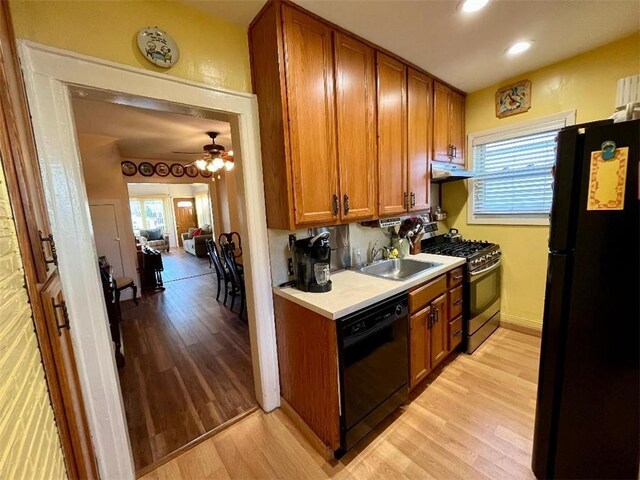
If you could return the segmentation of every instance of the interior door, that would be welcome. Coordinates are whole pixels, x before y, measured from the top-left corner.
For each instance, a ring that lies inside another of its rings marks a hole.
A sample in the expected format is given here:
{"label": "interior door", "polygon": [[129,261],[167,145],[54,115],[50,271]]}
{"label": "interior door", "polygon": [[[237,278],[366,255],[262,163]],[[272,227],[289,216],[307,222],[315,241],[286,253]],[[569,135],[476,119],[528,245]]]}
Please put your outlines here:
{"label": "interior door", "polygon": [[188,233],[189,228],[193,228],[197,227],[197,216],[194,197],[190,197],[188,198],[174,198],[173,202],[174,208],[174,213],[176,224],[177,239],[179,247],[183,245],[181,233]]}
{"label": "interior door", "polygon": [[377,208],[377,158],[375,112],[375,54],[373,49],[349,36],[336,32],[334,38],[335,54],[336,110],[340,190],[342,199],[341,219],[359,219],[375,216]]}
{"label": "interior door", "polygon": [[450,109],[451,95],[452,91],[447,87],[435,81],[434,87],[433,146],[433,160],[448,162],[450,161],[450,130],[449,126],[450,118]]}
{"label": "interior door", "polygon": [[432,144],[432,113],[433,81],[428,76],[409,68],[408,76],[408,177],[410,197],[409,206],[410,211],[424,210],[430,207],[430,171],[429,166],[431,158]]}
{"label": "interior door", "polygon": [[116,278],[124,276],[124,270],[121,251],[120,234],[118,227],[116,215],[115,205],[111,204],[105,204],[101,205],[90,205],[90,211],[92,222],[97,253],[98,257],[105,255],[113,269],[113,273]]}
{"label": "interior door", "polygon": [[283,5],[285,63],[290,137],[290,152],[294,185],[295,220],[297,224],[332,223],[338,219],[340,200],[338,196],[335,119],[332,31],[330,27],[293,8]]}
{"label": "interior door", "polygon": [[[63,299],[57,271],[57,260],[43,193],[40,171],[28,108],[17,55],[8,2],[0,2],[0,155],[11,202],[11,206],[17,232],[27,288],[44,371],[67,471],[69,478],[98,478],[98,474],[80,389],[75,372],[75,360],[71,354],[60,358],[56,352],[73,352],[68,330],[54,335],[49,334],[54,309],[52,302],[54,298],[57,304]],[[73,399],[73,407],[64,399]]]}
{"label": "interior door", "polygon": [[406,139],[406,66],[400,62],[379,52],[377,53],[378,101],[378,150],[379,172],[379,212],[380,216],[400,214],[406,211],[408,207]]}
{"label": "interior door", "polygon": [[52,275],[41,291],[41,298],[49,336],[52,340],[53,353],[60,383],[66,387],[62,389],[62,398],[66,422],[57,422],[59,428],[63,428],[68,431],[71,443],[65,454],[73,455],[75,472],[69,472],[71,478],[97,478],[97,471],[87,423],[83,398],[79,381],[70,333],[70,320],[68,315],[59,277],[57,273]]}

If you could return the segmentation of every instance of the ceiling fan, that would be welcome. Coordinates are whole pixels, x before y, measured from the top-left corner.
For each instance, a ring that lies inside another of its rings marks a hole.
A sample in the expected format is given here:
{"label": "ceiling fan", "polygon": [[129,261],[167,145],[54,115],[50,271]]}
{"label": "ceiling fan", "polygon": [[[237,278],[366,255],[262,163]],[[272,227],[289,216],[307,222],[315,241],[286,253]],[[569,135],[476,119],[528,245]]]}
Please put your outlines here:
{"label": "ceiling fan", "polygon": [[205,132],[211,139],[212,143],[204,145],[201,152],[174,151],[173,153],[179,154],[198,155],[203,156],[187,165],[195,165],[201,170],[207,170],[213,173],[224,167],[227,171],[233,169],[234,164],[233,155],[233,151],[226,151],[224,145],[216,144],[215,140],[219,133],[220,132]]}

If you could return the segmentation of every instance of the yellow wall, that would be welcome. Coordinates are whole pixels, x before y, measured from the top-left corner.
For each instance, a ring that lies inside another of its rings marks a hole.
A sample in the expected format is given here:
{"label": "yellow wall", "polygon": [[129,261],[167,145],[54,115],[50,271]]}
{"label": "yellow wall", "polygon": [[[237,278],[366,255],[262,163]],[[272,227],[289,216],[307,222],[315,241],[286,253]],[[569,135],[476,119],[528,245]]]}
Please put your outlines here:
{"label": "yellow wall", "polygon": [[66,478],[64,463],[48,394],[30,308],[24,282],[24,276],[12,214],[2,168],[0,163],[0,479],[25,478],[43,478],[51,479]]}
{"label": "yellow wall", "polygon": [[[578,123],[605,118],[613,114],[617,80],[623,77],[640,73],[640,32],[631,36],[580,55],[535,71],[530,72],[467,95],[466,106],[466,133],[478,132],[571,110],[576,110]],[[543,303],[546,271],[548,227],[542,226],[467,225],[467,182],[454,182],[443,186],[443,207],[449,214],[448,225],[459,229],[466,237],[497,242],[502,247],[504,260],[502,310],[508,321],[539,328],[542,322]],[[500,87],[524,78],[532,81],[532,108],[526,113],[503,119],[495,118],[495,92]]]}
{"label": "yellow wall", "polygon": [[[62,1],[10,0],[11,11],[17,37],[52,46],[168,74],[225,88],[247,92],[251,91],[247,29],[208,15],[176,1],[121,0],[115,1]],[[180,51],[180,60],[174,67],[167,69],[150,64],[139,51],[136,42],[136,33],[145,26],[157,26],[167,31],[177,41]]]}

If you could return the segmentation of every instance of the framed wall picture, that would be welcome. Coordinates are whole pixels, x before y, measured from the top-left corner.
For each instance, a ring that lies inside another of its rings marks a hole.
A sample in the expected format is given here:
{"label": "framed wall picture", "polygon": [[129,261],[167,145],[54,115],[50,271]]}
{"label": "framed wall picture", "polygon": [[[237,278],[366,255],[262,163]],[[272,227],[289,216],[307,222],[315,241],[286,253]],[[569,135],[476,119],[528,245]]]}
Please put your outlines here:
{"label": "framed wall picture", "polygon": [[138,169],[137,168],[136,164],[130,161],[122,161],[121,164],[122,173],[127,176],[132,176],[136,174]]}
{"label": "framed wall picture", "polygon": [[200,175],[205,178],[209,178],[214,174],[210,171],[205,169],[206,170],[200,170]]}
{"label": "framed wall picture", "polygon": [[160,162],[155,164],[154,170],[156,174],[162,177],[166,177],[170,173],[170,169],[168,165],[164,162]]}
{"label": "framed wall picture", "polygon": [[496,114],[497,118],[502,118],[526,112],[531,108],[531,82],[528,80],[522,80],[499,89],[496,93]]}
{"label": "framed wall picture", "polygon": [[139,173],[144,176],[149,177],[153,175],[154,173],[154,168],[152,164],[148,162],[143,162],[139,164],[138,169]]}
{"label": "framed wall picture", "polygon": [[177,163],[173,163],[170,168],[171,174],[176,177],[181,177],[184,175],[185,171],[184,166],[181,164]]}
{"label": "framed wall picture", "polygon": [[193,177],[197,177],[199,173],[199,169],[194,165],[189,165],[185,167],[185,171],[186,175],[193,178]]}

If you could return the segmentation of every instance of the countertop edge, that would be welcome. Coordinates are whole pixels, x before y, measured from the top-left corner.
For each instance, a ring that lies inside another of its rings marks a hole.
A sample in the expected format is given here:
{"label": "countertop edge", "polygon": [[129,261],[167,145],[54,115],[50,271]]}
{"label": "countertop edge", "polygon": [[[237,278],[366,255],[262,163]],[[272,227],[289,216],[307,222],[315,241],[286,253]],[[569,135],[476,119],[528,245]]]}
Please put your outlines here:
{"label": "countertop edge", "polygon": [[331,320],[335,320],[355,312],[392,296],[408,290],[418,285],[440,276],[466,263],[466,258],[458,258],[447,265],[443,265],[442,270],[427,273],[423,276],[420,275],[405,282],[398,282],[391,280],[376,278],[376,280],[390,284],[397,283],[395,287],[384,292],[361,301],[335,312],[331,312],[290,294],[288,288],[273,287],[272,289],[274,294],[293,302]]}

